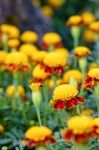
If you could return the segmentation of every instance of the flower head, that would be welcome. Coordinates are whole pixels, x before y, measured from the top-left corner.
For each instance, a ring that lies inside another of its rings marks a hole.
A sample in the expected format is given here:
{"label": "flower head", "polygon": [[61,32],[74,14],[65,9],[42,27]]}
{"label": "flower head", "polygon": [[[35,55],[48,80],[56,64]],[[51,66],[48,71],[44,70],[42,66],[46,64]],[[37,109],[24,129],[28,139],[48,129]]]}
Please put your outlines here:
{"label": "flower head", "polygon": [[57,8],[62,6],[64,2],[63,0],[57,0],[59,1],[55,0],[51,1],[53,0],[47,0],[49,4],[53,7]]}
{"label": "flower head", "polygon": [[43,51],[35,51],[33,55],[33,61],[37,63],[42,63],[45,56],[46,56],[47,52],[42,50]]}
{"label": "flower head", "polygon": [[8,42],[8,47],[12,48],[16,48],[20,45],[20,41],[17,39],[9,39]]}
{"label": "flower head", "polygon": [[78,92],[77,88],[73,85],[69,84],[62,84],[58,86],[57,86],[54,91],[53,93],[53,97],[50,103],[55,106],[53,107],[58,110],[61,110],[65,108],[66,107],[68,109],[70,109],[78,105],[78,103],[81,103],[79,102],[83,103],[84,101],[84,99],[79,97],[77,97]]}
{"label": "flower head", "polygon": [[51,17],[53,14],[53,10],[50,6],[46,5],[42,7],[41,10],[44,16],[49,17]]}
{"label": "flower head", "polygon": [[69,26],[81,26],[83,24],[83,20],[81,16],[77,15],[73,15],[75,16],[72,16],[68,19],[67,24]]}
{"label": "flower head", "polygon": [[64,68],[66,64],[66,56],[62,53],[58,52],[54,51],[56,52],[50,52],[47,54],[46,55],[44,58],[43,63],[44,68],[45,66],[45,71],[50,73],[54,73],[58,74],[62,73]]}
{"label": "flower head", "polygon": [[75,80],[79,83],[83,82],[82,81],[82,74],[79,70],[73,69],[74,70],[70,70],[64,73],[64,78],[63,76],[64,83],[69,83],[71,78],[77,79]]}
{"label": "flower head", "polygon": [[23,54],[27,55],[27,56],[31,62],[32,60],[33,62],[34,54],[37,50],[36,46],[35,46],[31,44],[22,44],[19,49],[19,51],[25,53]]}
{"label": "flower head", "polygon": [[38,36],[36,32],[30,31],[24,31],[26,32],[22,33],[21,38],[22,41],[28,43],[33,43],[37,42],[38,38]]}
{"label": "flower head", "polygon": [[1,123],[0,126],[0,133],[3,133],[4,131],[5,130],[3,125]]}
{"label": "flower head", "polygon": [[92,30],[88,29],[84,31],[83,38],[87,43],[90,43],[94,41],[94,38],[95,34]]}
{"label": "flower head", "polygon": [[55,141],[55,140],[52,136],[52,132],[48,127],[44,126],[32,126],[34,127],[30,127],[25,133],[25,137],[26,145],[31,148],[37,145],[44,144],[51,142],[54,143]]}
{"label": "flower head", "polygon": [[74,139],[75,142],[86,142],[92,137],[91,133],[92,134],[94,126],[94,119],[92,117],[81,115],[83,116],[74,116],[69,119],[67,123],[67,129],[65,130],[63,130],[62,137],[65,139],[63,140],[69,141],[73,139]]}
{"label": "flower head", "polygon": [[1,67],[4,63],[7,56],[7,52],[6,52],[2,50],[0,50],[0,65]]}
{"label": "flower head", "polygon": [[99,82],[99,68],[93,68],[91,69],[90,69],[87,75],[87,77],[85,83],[85,88],[89,89],[93,87],[95,83]]}
{"label": "flower head", "polygon": [[87,25],[94,21],[95,21],[96,18],[95,17],[91,12],[87,11],[85,13],[84,11],[81,15],[85,25]]}
{"label": "flower head", "polygon": [[95,21],[93,22],[89,25],[89,29],[97,33],[99,32],[99,21]]}
{"label": "flower head", "polygon": [[69,53],[68,49],[61,47],[63,48],[56,48],[54,51],[58,52],[63,54],[66,58],[69,57]]}
{"label": "flower head", "polygon": [[60,47],[61,46],[61,42],[62,40],[59,34],[52,32],[48,33],[46,33],[43,37],[43,47],[45,47],[45,48],[49,46]]}
{"label": "flower head", "polygon": [[90,49],[84,46],[79,46],[75,48],[74,51],[75,56],[79,58],[81,57],[85,57],[91,54],[91,53]]}
{"label": "flower head", "polygon": [[5,60],[5,67],[9,70],[13,72],[18,71],[19,71],[23,72],[28,70],[29,68],[29,66],[28,59],[24,53],[20,52],[10,52],[7,56]]}

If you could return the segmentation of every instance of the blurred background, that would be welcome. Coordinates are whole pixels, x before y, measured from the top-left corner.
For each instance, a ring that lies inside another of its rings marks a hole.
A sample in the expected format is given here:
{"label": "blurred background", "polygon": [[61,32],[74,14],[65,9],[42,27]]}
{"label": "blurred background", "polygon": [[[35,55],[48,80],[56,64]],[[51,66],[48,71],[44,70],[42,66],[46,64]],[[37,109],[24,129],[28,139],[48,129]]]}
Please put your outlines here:
{"label": "blurred background", "polygon": [[[2,23],[6,23],[15,25],[19,27],[22,32],[26,30],[32,30],[37,32],[40,38],[41,38],[44,33],[52,31],[59,33],[63,38],[63,42],[64,44],[67,48],[71,48],[71,39],[69,29],[70,28],[66,27],[66,20],[72,15],[80,14],[85,11],[89,11],[93,13],[96,17],[97,18],[99,18],[99,0],[0,0],[0,24]],[[70,37],[70,41],[69,39]]]}

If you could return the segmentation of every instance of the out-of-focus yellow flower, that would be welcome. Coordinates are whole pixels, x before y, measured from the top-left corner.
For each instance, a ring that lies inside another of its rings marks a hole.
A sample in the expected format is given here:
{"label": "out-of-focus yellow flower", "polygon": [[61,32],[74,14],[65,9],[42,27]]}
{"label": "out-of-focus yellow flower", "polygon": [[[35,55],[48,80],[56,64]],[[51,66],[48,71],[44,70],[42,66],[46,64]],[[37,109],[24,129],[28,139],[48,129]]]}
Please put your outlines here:
{"label": "out-of-focus yellow flower", "polygon": [[54,51],[61,53],[67,58],[69,55],[69,51],[65,48],[56,48]]}
{"label": "out-of-focus yellow flower", "polygon": [[34,54],[37,50],[36,46],[35,46],[31,44],[22,44],[19,49],[19,51],[20,51],[27,55],[30,60],[33,61],[34,55]]}
{"label": "out-of-focus yellow flower", "polygon": [[34,92],[35,92],[39,91],[41,86],[42,86],[41,82],[31,82],[29,85],[30,89]]}
{"label": "out-of-focus yellow flower", "polygon": [[77,82],[80,83],[82,82],[82,74],[79,70],[73,69],[75,70],[70,70],[64,73],[64,75],[63,79],[64,83],[69,83],[71,79],[72,78],[76,79]]}
{"label": "out-of-focus yellow flower", "polygon": [[62,40],[59,34],[52,32],[48,33],[46,33],[43,37],[43,44],[44,42],[47,46],[54,45],[60,43],[61,43]]}
{"label": "out-of-focus yellow flower", "polygon": [[99,21],[95,21],[91,23],[90,22],[89,29],[97,33],[99,32]]}
{"label": "out-of-focus yellow flower", "polygon": [[8,35],[9,38],[18,38],[20,34],[20,33],[19,29],[15,26],[6,24],[2,24],[1,27],[1,32]]}
{"label": "out-of-focus yellow flower", "polygon": [[88,76],[94,79],[95,79],[99,80],[99,68],[92,68],[94,69],[90,69],[88,73]]}
{"label": "out-of-focus yellow flower", "polygon": [[70,99],[68,98],[75,97],[78,93],[78,91],[75,86],[68,84],[62,84],[58,86],[57,86],[54,91],[53,94],[53,99],[54,101],[58,99],[62,99],[63,101],[68,100]]}
{"label": "out-of-focus yellow flower", "polygon": [[24,31],[26,32],[22,33],[21,37],[20,37],[23,42],[29,43],[33,43],[37,42],[38,38],[38,36],[36,32],[30,31]]}
{"label": "out-of-focus yellow flower", "polygon": [[63,5],[64,1],[62,0],[47,0],[48,3],[52,6],[56,8],[61,7]]}
{"label": "out-of-focus yellow flower", "polygon": [[84,109],[81,114],[83,115],[90,116],[93,114],[93,110],[91,109]]}
{"label": "out-of-focus yellow flower", "polygon": [[43,69],[40,65],[36,65],[33,70],[32,74],[33,78],[40,80],[43,80],[47,78],[48,76],[49,75],[45,72],[44,67]]}
{"label": "out-of-focus yellow flower", "polygon": [[48,67],[52,67],[65,66],[66,64],[66,59],[65,55],[61,54],[63,53],[55,52],[50,52],[47,54],[46,55],[44,58],[44,61],[43,61],[45,65],[50,66]]}
{"label": "out-of-focus yellow flower", "polygon": [[35,51],[33,55],[33,61],[39,63],[41,63],[46,55],[47,53],[47,51],[42,51],[44,50],[40,51]]}
{"label": "out-of-focus yellow flower", "polygon": [[75,48],[74,51],[75,56],[79,58],[81,57],[85,57],[91,54],[91,53],[90,49],[84,46],[79,46]]}
{"label": "out-of-focus yellow flower", "polygon": [[85,11],[87,12],[83,12],[81,15],[85,25],[87,25],[94,21],[95,21],[96,18],[95,15],[94,16],[91,12]]}
{"label": "out-of-focus yellow flower", "polygon": [[23,86],[19,86],[18,85],[17,90],[14,85],[9,85],[11,86],[8,86],[6,90],[6,94],[9,96],[14,96],[16,91],[17,92],[18,92],[20,96],[23,96],[21,97],[25,96],[25,88],[24,90]]}
{"label": "out-of-focus yellow flower", "polygon": [[91,63],[88,69],[89,70],[95,68],[99,68],[99,65],[94,62],[92,63]]}
{"label": "out-of-focus yellow flower", "polygon": [[6,52],[2,50],[0,50],[0,66],[3,65],[7,56],[7,52]]}
{"label": "out-of-focus yellow flower", "polygon": [[75,16],[71,16],[66,23],[67,23],[68,26],[79,26],[83,24],[83,20],[81,16],[79,15],[73,15]]}
{"label": "out-of-focus yellow flower", "polygon": [[42,141],[47,137],[51,136],[52,132],[48,127],[43,126],[39,127],[41,126],[34,126],[32,127],[31,127],[26,131],[25,136],[27,139],[39,142],[40,141]]}
{"label": "out-of-focus yellow flower", "polygon": [[5,130],[3,125],[1,123],[0,126],[0,133],[3,133],[4,131]]}
{"label": "out-of-focus yellow flower", "polygon": [[44,16],[49,17],[51,17],[53,14],[53,10],[50,6],[46,5],[47,6],[43,6],[41,9],[42,12]]}
{"label": "out-of-focus yellow flower", "polygon": [[[33,126],[29,128],[25,133],[25,135],[27,146],[31,148],[36,146],[40,144],[45,144],[50,142],[53,143],[56,141],[55,138],[52,137],[52,130],[45,126]],[[30,144],[31,143],[33,144]]]}
{"label": "out-of-focus yellow flower", "polygon": [[88,116],[83,115],[81,116],[75,116],[70,118],[67,123],[68,129],[73,130],[71,131],[75,134],[81,135],[80,134],[90,133],[93,129],[94,123],[94,119],[93,118]]}
{"label": "out-of-focus yellow flower", "polygon": [[5,60],[5,67],[9,70],[13,72],[16,71],[22,71],[23,72],[28,70],[29,68],[28,58],[27,57],[24,53],[20,52],[9,52],[11,53],[7,54],[7,56]]}
{"label": "out-of-focus yellow flower", "polygon": [[[54,82],[51,78],[49,81],[49,87],[52,88],[54,87]],[[56,82],[56,84],[57,86],[63,83],[63,80],[62,79],[58,79]]]}
{"label": "out-of-focus yellow flower", "polygon": [[90,43],[94,41],[94,37],[95,35],[93,31],[89,29],[88,29],[84,31],[83,38],[86,42]]}
{"label": "out-of-focus yellow flower", "polygon": [[16,48],[20,45],[20,41],[17,39],[9,39],[8,42],[8,47],[12,48]]}

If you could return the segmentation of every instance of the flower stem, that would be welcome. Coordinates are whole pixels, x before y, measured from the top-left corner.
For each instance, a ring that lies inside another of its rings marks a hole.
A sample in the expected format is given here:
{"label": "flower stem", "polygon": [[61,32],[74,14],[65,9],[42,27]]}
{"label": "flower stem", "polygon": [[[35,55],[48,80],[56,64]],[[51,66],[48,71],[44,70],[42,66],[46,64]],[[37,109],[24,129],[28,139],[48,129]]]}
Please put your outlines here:
{"label": "flower stem", "polygon": [[39,120],[39,125],[42,126],[42,124],[41,120],[39,107],[36,105],[35,106],[37,114],[38,122]]}
{"label": "flower stem", "polygon": [[94,94],[96,102],[98,114],[99,117],[99,84],[97,84],[94,88]]}

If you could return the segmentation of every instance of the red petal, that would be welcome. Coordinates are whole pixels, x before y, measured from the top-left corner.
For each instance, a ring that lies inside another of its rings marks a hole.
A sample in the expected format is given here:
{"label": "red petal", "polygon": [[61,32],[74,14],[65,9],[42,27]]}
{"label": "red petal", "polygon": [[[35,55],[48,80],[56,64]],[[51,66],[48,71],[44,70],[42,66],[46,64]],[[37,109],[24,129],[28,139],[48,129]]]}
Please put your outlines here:
{"label": "red petal", "polygon": [[70,130],[66,131],[66,132],[63,137],[66,141],[70,141],[72,138],[73,134],[71,130]]}
{"label": "red petal", "polygon": [[77,97],[78,101],[78,102],[83,103],[84,103],[84,98],[82,97]]}
{"label": "red petal", "polygon": [[73,105],[77,106],[78,104],[78,100],[75,96],[75,98],[72,98],[71,101]]}
{"label": "red petal", "polygon": [[71,100],[67,100],[66,103],[66,107],[67,109],[71,109],[73,106],[73,104]]}
{"label": "red petal", "polygon": [[46,142],[44,143],[48,143],[48,142],[52,143],[56,143],[56,139],[53,137],[46,137],[44,141]]}
{"label": "red petal", "polygon": [[54,108],[58,110],[63,110],[64,108],[64,101],[58,100],[57,100],[54,105]]}
{"label": "red petal", "polygon": [[56,67],[54,70],[56,74],[61,74],[63,71],[63,67],[59,66],[60,67]]}

